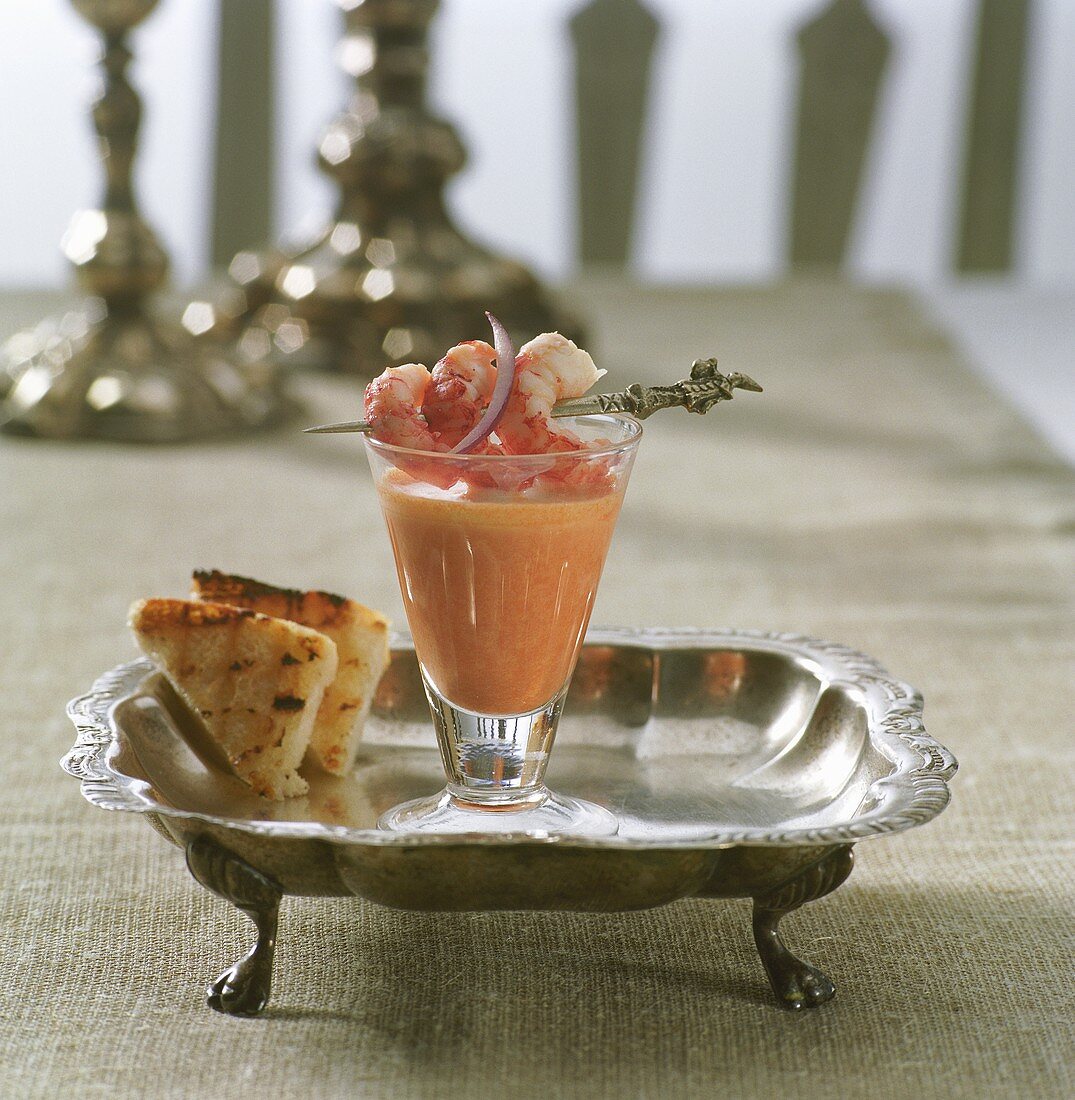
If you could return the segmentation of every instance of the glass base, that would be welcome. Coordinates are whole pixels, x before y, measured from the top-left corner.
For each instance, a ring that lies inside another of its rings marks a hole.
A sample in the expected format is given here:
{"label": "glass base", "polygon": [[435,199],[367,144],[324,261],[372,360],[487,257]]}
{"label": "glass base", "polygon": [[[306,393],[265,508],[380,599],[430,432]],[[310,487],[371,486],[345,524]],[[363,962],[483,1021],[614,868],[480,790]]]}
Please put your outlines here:
{"label": "glass base", "polygon": [[383,814],[377,826],[387,831],[433,833],[521,833],[530,835],[611,836],[618,831],[618,820],[608,810],[592,803],[542,790],[528,800],[508,803],[477,802],[458,797],[447,789],[436,795],[403,803]]}

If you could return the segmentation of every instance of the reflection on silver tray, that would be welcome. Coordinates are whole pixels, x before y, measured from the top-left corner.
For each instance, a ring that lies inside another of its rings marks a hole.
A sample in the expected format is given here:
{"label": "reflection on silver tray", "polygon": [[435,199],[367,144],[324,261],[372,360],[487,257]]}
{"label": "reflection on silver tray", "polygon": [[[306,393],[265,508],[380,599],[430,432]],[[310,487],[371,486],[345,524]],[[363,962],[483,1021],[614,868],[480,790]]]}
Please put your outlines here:
{"label": "reflection on silver tray", "polygon": [[[725,632],[592,630],[579,663],[551,767],[550,782],[556,789],[606,805],[620,818],[619,835],[601,840],[542,839],[574,844],[622,845],[805,844],[846,843],[924,823],[945,807],[953,764],[950,754],[924,733],[921,700],[913,689],[891,678],[871,659],[831,644],[786,636]],[[253,795],[216,760],[180,701],[146,661],[131,662],[107,674],[69,709],[81,735],[64,766],[82,780],[86,798],[104,808],[203,818],[228,828],[275,836],[402,845],[459,842],[459,837],[402,836],[375,830],[377,816],[400,800],[439,790],[443,776],[409,638],[397,636],[355,772],[344,780],[309,769],[310,794],[275,804]],[[535,843],[535,837],[475,834],[467,843]]]}
{"label": "reflection on silver tray", "polygon": [[591,630],[576,672],[548,777],[554,789],[606,806],[620,820],[617,836],[597,838],[515,834],[411,835],[378,831],[374,823],[390,806],[441,788],[443,775],[410,640],[397,635],[354,774],[343,779],[308,770],[309,795],[275,804],[255,796],[228,772],[167,682],[144,660],[109,671],[68,708],[79,737],[62,766],[81,781],[85,798],[103,808],[143,812],[167,838],[184,847],[195,878],[248,912],[259,925],[254,951],[210,989],[210,1002],[221,1011],[252,1014],[266,1001],[277,902],[283,894],[356,895],[404,909],[619,909],[645,908],[688,896],[755,898],[755,938],[775,991],[792,1008],[820,1003],[832,995],[832,983],[787,952],[775,932],[781,915],[836,888],[851,870],[851,843],[925,823],[945,807],[955,760],[923,730],[921,697],[865,656],[826,642],[752,631]]}

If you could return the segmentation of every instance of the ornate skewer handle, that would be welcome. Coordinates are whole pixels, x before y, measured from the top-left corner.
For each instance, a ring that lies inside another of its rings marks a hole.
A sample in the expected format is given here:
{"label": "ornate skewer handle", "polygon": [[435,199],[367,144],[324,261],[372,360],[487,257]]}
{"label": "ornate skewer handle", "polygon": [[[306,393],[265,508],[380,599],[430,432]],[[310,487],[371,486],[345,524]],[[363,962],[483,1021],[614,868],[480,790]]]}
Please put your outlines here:
{"label": "ornate skewer handle", "polygon": [[[695,360],[689,378],[668,386],[644,387],[636,383],[621,391],[586,396],[558,403],[553,410],[553,415],[557,417],[612,413],[625,413],[639,419],[645,419],[661,409],[683,407],[690,412],[704,414],[721,401],[731,400],[735,389],[763,392],[763,387],[747,375],[737,372],[725,376],[717,370],[717,358]],[[371,431],[366,421],[352,421],[306,428],[303,432],[315,434],[360,433]]]}
{"label": "ornate skewer handle", "polygon": [[734,389],[738,388],[762,393],[762,387],[748,376],[736,372],[726,376],[717,371],[717,358],[694,360],[690,378],[669,386],[644,387],[637,383],[620,392],[587,396],[559,403],[554,409],[554,416],[584,415],[596,413],[626,413],[638,419],[644,419],[662,409],[682,406],[690,412],[704,414],[718,402],[732,399]]}

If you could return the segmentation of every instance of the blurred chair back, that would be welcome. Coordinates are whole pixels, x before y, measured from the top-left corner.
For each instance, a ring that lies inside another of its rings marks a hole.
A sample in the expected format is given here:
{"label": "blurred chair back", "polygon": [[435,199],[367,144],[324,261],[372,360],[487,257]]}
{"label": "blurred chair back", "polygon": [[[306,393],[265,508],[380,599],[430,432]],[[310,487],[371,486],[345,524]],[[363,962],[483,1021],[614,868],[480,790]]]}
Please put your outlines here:
{"label": "blurred chair back", "polygon": [[570,20],[576,58],[576,76],[579,256],[582,263],[624,267],[628,264],[636,205],[637,184],[646,119],[646,106],[651,77],[651,61],[658,32],[658,20],[637,0],[591,0]]}
{"label": "blurred chair back", "polygon": [[[892,44],[865,0],[826,0],[820,10],[797,30],[799,68],[795,146],[789,192],[787,261],[793,267],[838,269],[843,265],[858,205],[864,167],[876,121]],[[579,254],[581,263],[625,266],[629,259],[654,48],[661,22],[640,0],[591,0],[571,19],[577,73]],[[955,264],[960,271],[1003,270],[1011,267],[1017,157],[1030,0],[977,0],[977,41],[964,143],[959,232]],[[704,110],[704,74],[700,74],[698,110]]]}
{"label": "blurred chair back", "polygon": [[239,250],[270,239],[272,226],[274,161],[273,108],[273,0],[219,0],[217,48],[217,118],[214,163],[211,258],[214,267],[225,267]]}
{"label": "blurred chair back", "polygon": [[[843,266],[857,213],[863,177],[893,48],[869,0],[827,0],[795,33],[799,61],[794,152],[788,190],[787,262],[790,266],[838,270]],[[583,266],[628,267],[638,209],[638,185],[647,129],[647,110],[662,23],[657,11],[640,0],[588,0],[569,20],[576,72],[578,257]],[[958,195],[959,220],[953,265],[959,271],[1002,271],[1011,267],[1027,33],[1031,0],[976,0],[977,29]],[[219,90],[213,225],[213,261],[222,265],[237,249],[271,237],[272,61],[272,0],[219,1]],[[696,110],[705,111],[705,73],[701,73]]]}

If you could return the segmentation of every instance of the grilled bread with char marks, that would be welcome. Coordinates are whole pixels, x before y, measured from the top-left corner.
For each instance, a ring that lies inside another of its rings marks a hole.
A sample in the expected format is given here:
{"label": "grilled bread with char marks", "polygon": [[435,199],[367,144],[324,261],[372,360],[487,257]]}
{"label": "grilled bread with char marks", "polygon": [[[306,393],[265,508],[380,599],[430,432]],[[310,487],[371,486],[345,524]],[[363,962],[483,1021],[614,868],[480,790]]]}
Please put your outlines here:
{"label": "grilled bread with char marks", "polygon": [[131,608],[129,622],[139,646],[157,665],[200,719],[212,740],[222,749],[237,776],[259,794],[277,800],[306,793],[308,783],[296,772],[307,749],[324,692],[337,673],[337,655],[334,641],[317,631],[249,610],[219,603],[158,598],[138,601]]}
{"label": "grilled bread with char marks", "polygon": [[334,682],[325,691],[310,742],[309,753],[328,773],[345,774],[352,768],[378,683],[389,662],[388,621],[383,615],[352,600],[331,593],[280,588],[242,576],[199,570],[192,575],[192,597],[238,607],[288,620],[324,633],[336,643],[339,664]]}

